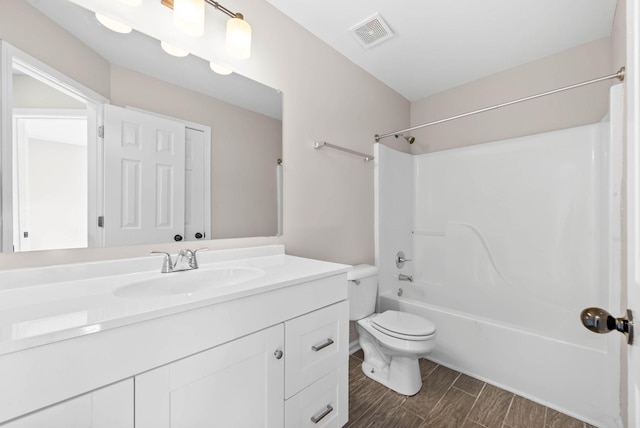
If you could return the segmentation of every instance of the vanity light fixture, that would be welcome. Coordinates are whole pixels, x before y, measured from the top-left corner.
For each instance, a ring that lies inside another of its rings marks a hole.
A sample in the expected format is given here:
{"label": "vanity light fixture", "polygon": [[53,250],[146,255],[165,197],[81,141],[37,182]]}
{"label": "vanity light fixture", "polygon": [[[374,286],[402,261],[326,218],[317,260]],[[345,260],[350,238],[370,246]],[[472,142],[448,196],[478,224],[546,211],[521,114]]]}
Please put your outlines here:
{"label": "vanity light fixture", "polygon": [[250,25],[243,19],[243,15],[240,13],[236,13],[235,16],[227,21],[226,32],[226,48],[229,53],[234,56],[241,59],[246,59],[250,56],[252,32]]}
{"label": "vanity light fixture", "polygon": [[210,66],[211,70],[218,74],[223,75],[228,75],[232,73],[232,70],[229,68],[213,62],[210,62]]}
{"label": "vanity light fixture", "polygon": [[113,31],[118,33],[127,34],[132,31],[132,27],[125,24],[121,22],[107,16],[95,12],[96,19],[103,25],[109,29]]}
{"label": "vanity light fixture", "polygon": [[173,0],[173,25],[182,32],[192,37],[201,37],[204,33],[205,0]]}
{"label": "vanity light fixture", "polygon": [[161,48],[167,53],[173,56],[178,57],[185,57],[189,55],[189,51],[183,49],[178,47],[178,46],[172,44],[164,41],[161,41]]}
{"label": "vanity light fixture", "polygon": [[251,48],[252,30],[250,25],[245,21],[243,14],[233,12],[228,9],[215,0],[160,0],[162,4],[173,9],[173,20],[175,26],[182,31],[187,34],[194,37],[198,37],[204,35],[205,3],[213,7],[217,10],[231,17],[227,22],[226,33],[226,48],[229,53],[234,56],[241,59],[249,59]]}

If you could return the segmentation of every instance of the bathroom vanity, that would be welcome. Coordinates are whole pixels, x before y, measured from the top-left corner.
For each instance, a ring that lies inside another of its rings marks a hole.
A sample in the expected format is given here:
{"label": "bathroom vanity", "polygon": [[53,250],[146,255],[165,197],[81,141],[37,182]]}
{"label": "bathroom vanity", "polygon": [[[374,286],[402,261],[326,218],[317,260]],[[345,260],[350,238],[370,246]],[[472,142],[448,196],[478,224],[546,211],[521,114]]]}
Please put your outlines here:
{"label": "bathroom vanity", "polygon": [[347,266],[285,255],[282,245],[199,253],[199,270],[160,274],[161,258],[147,258],[0,272],[0,426],[13,428],[50,426],[108,428],[197,427],[201,426],[270,427],[341,426],[347,422],[348,342]]}

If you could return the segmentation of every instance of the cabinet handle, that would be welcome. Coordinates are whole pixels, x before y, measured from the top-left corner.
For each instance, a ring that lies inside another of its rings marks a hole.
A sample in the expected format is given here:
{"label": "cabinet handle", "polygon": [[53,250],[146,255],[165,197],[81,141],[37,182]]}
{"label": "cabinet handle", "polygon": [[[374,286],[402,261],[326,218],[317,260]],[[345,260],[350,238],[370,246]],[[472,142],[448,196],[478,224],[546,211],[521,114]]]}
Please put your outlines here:
{"label": "cabinet handle", "polygon": [[332,345],[334,342],[333,340],[329,338],[324,342],[318,345],[313,345],[312,348],[313,351],[317,352],[323,349],[328,346]]}
{"label": "cabinet handle", "polygon": [[334,410],[332,406],[328,404],[324,410],[318,415],[317,416],[313,416],[310,418],[313,423],[316,424],[319,422]]}
{"label": "cabinet handle", "polygon": [[279,360],[280,359],[283,357],[283,351],[279,349],[277,349],[274,353],[275,358]]}

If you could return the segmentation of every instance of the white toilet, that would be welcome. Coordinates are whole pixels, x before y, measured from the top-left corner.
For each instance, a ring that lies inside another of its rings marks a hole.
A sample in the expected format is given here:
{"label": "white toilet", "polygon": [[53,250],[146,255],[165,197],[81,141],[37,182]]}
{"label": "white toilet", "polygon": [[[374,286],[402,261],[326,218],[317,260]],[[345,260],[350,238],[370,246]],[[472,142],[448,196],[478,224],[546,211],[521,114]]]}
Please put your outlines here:
{"label": "white toilet", "polygon": [[436,332],[435,325],[427,319],[408,313],[397,311],[386,311],[380,314],[374,313],[377,293],[377,267],[368,265],[357,265],[347,274],[350,309],[350,320],[357,321],[357,331],[359,335],[359,343],[364,352],[363,372],[369,377],[403,395],[412,396],[421,390],[422,383],[418,359],[427,356],[434,348]]}

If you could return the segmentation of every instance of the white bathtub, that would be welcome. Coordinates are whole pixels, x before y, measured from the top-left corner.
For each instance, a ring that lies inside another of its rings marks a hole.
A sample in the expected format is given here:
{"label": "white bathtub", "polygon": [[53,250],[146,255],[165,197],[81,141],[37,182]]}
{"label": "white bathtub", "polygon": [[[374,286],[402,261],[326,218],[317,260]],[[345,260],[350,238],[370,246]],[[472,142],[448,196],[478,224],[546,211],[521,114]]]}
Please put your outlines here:
{"label": "white bathtub", "polygon": [[[436,347],[428,359],[510,391],[599,427],[617,427],[617,401],[605,393],[609,377],[619,377],[619,367],[613,367],[607,364],[610,356],[606,352],[553,339],[486,319],[482,319],[428,304],[416,299],[415,286],[402,284],[403,293],[401,297],[391,291],[379,296],[379,311],[392,309],[404,311],[425,317],[435,323],[437,330]],[[619,337],[606,338],[615,343]]]}

